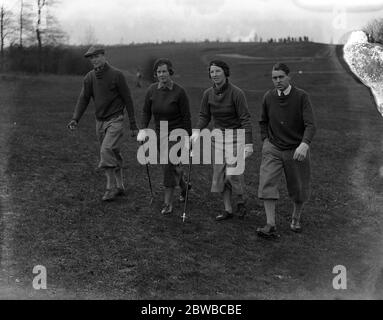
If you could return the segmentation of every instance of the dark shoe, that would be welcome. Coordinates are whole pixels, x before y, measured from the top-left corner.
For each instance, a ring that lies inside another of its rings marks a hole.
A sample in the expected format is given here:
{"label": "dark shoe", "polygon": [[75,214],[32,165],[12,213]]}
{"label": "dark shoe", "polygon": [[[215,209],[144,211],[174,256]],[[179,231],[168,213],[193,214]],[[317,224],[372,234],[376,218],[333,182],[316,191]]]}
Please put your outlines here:
{"label": "dark shoe", "polygon": [[107,189],[102,198],[102,201],[112,201],[116,198],[117,194],[117,190],[115,189]]}
{"label": "dark shoe", "polygon": [[126,195],[125,190],[125,188],[117,188],[116,196],[124,196]]}
{"label": "dark shoe", "polygon": [[[180,195],[179,200],[180,202],[184,202],[186,198],[186,189],[182,190]],[[188,184],[188,189],[189,191],[192,187],[192,185],[190,184]]]}
{"label": "dark shoe", "polygon": [[164,204],[161,210],[161,214],[166,215],[171,214],[172,212],[172,210],[169,204]]}
{"label": "dark shoe", "polygon": [[261,228],[257,228],[257,234],[262,237],[269,238],[275,238],[279,237],[278,233],[277,232],[276,227],[269,224],[268,224]]}
{"label": "dark shoe", "polygon": [[226,220],[232,218],[233,218],[233,214],[226,211],[224,211],[224,212],[220,214],[217,216],[216,216],[215,220],[218,221]]}
{"label": "dark shoe", "polygon": [[244,219],[244,218],[247,213],[247,211],[245,205],[242,203],[241,203],[237,205],[237,211],[239,220],[240,219]]}
{"label": "dark shoe", "polygon": [[290,229],[294,232],[298,233],[302,232],[302,228],[300,224],[299,220],[298,220],[294,218],[293,217],[290,227]]}

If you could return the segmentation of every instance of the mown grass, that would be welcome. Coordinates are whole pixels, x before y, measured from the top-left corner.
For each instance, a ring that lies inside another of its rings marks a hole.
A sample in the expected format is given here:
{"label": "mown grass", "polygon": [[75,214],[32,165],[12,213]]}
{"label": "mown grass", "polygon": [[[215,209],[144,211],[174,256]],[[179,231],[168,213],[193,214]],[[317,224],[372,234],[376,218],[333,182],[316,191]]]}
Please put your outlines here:
{"label": "mown grass", "polygon": [[[310,92],[318,120],[318,132],[312,147],[312,196],[305,209],[303,220],[304,232],[297,235],[289,231],[291,207],[284,186],[278,209],[278,225],[282,236],[279,241],[266,241],[256,237],[255,228],[265,223],[264,213],[256,197],[260,160],[260,146],[258,121],[261,97],[271,83],[268,73],[272,64],[241,64],[241,60],[228,59],[233,69],[232,81],[245,89],[253,121],[256,152],[246,164],[246,178],[250,213],[247,219],[216,223],[213,217],[223,208],[219,198],[210,193],[211,166],[192,166],[193,188],[186,222],[182,223],[180,205],[173,216],[164,217],[159,214],[162,196],[160,167],[150,166],[156,194],[155,203],[149,207],[150,196],[145,170],[136,160],[137,143],[126,135],[123,153],[126,160],[125,177],[128,195],[112,204],[99,201],[104,189],[104,176],[96,169],[98,157],[91,106],[81,121],[79,131],[72,134],[65,129],[80,89],[81,77],[20,77],[4,76],[0,88],[3,93],[11,86],[18,88],[11,95],[11,122],[16,122],[10,136],[7,175],[14,216],[2,220],[13,224],[12,238],[6,240],[12,247],[12,274],[21,281],[14,285],[29,292],[33,276],[33,266],[39,264],[47,267],[49,291],[38,293],[41,297],[58,298],[73,297],[84,298],[169,299],[173,298],[208,299],[220,298],[261,299],[284,298],[326,298],[381,297],[382,292],[376,281],[380,271],[381,235],[380,203],[381,177],[377,176],[381,163],[381,131],[383,125],[366,88],[355,82],[339,64],[332,47],[317,45],[314,50],[299,48],[299,55],[312,56],[313,60],[292,63],[292,70],[305,70],[302,74],[293,74],[295,83]],[[205,72],[206,60],[221,52],[233,52],[243,54],[261,54],[259,48],[240,46],[231,48],[204,48],[208,56],[201,55],[200,47],[173,52],[173,60],[180,63],[182,72],[176,80],[185,86],[191,100],[193,125],[196,123],[201,95],[208,82],[206,72],[193,78],[196,69]],[[348,271],[348,290],[341,292],[332,289],[333,267],[340,264],[345,265]],[[129,78],[139,119],[145,89],[136,89]],[[294,50],[289,47],[285,54],[279,46],[280,56],[291,56]],[[322,74],[309,72],[322,70],[333,72]]]}

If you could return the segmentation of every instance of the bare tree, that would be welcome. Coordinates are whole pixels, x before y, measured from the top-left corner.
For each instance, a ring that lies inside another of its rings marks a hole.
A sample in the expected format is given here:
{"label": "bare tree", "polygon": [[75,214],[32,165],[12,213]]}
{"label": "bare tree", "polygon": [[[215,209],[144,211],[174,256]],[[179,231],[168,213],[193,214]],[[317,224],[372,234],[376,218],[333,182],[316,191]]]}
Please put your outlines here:
{"label": "bare tree", "polygon": [[8,37],[12,32],[14,27],[13,20],[13,15],[11,11],[5,8],[4,4],[2,4],[0,8],[0,44],[1,66],[1,70],[3,70],[4,64],[4,50],[5,42]]}
{"label": "bare tree", "polygon": [[97,39],[95,34],[95,30],[93,26],[90,25],[86,28],[83,41],[84,46],[85,45],[92,45],[96,43],[97,43]]}
{"label": "bare tree", "polygon": [[39,55],[39,68],[41,72],[43,68],[42,62],[43,58],[43,45],[57,45],[63,42],[66,38],[66,34],[62,31],[56,18],[49,9],[52,8],[60,2],[57,0],[36,0],[37,10],[36,25],[35,29]]}
{"label": "bare tree", "polygon": [[378,18],[380,19],[375,19],[369,22],[364,29],[364,31],[368,34],[369,38],[370,41],[374,42],[378,42],[383,44],[383,18]]}
{"label": "bare tree", "polygon": [[20,8],[18,18],[18,35],[19,45],[22,49],[26,40],[28,46],[29,42],[30,44],[33,37],[33,32],[32,34],[33,26],[33,17],[32,10],[33,12],[33,7],[31,2],[26,0],[20,0]]}

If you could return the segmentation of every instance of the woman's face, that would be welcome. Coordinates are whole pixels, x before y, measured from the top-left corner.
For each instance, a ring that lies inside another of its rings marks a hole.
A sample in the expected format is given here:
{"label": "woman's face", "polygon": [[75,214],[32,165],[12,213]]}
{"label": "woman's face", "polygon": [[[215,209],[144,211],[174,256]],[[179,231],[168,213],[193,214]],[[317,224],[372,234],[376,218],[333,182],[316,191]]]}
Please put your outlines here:
{"label": "woman's face", "polygon": [[156,75],[158,79],[159,82],[164,83],[168,83],[170,80],[170,74],[168,68],[166,64],[165,64],[158,66],[156,71]]}
{"label": "woman's face", "polygon": [[226,77],[222,68],[213,65],[213,66],[210,67],[210,76],[213,82],[216,86],[222,86],[226,81]]}

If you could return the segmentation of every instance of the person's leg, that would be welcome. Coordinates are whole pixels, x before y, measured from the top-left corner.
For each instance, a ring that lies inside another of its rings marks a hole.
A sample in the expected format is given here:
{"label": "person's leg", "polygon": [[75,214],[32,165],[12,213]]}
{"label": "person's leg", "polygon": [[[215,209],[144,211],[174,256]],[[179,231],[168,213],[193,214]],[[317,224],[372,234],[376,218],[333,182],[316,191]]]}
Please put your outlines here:
{"label": "person's leg", "polygon": [[292,230],[297,232],[301,231],[301,227],[300,223],[301,215],[304,203],[308,200],[310,192],[310,155],[308,152],[306,159],[302,161],[292,160],[293,152],[285,152],[284,159],[284,170],[286,178],[287,187],[289,195],[293,202],[293,207],[291,227]]}
{"label": "person's leg", "polygon": [[231,200],[232,196],[232,190],[230,186],[226,185],[225,184],[223,192],[221,192],[222,197],[224,206],[224,211],[218,215],[216,217],[216,221],[220,221],[232,218],[233,216],[233,212]]}
{"label": "person's leg", "polygon": [[222,191],[222,195],[225,211],[229,213],[233,213],[232,205],[231,201],[232,197],[232,191],[230,187],[225,186],[225,188],[223,192]]}
{"label": "person's leg", "polygon": [[164,214],[168,214],[172,213],[173,209],[173,200],[174,190],[177,184],[177,177],[175,165],[169,163],[165,165],[164,164],[163,170],[164,168],[164,178],[163,183],[165,188],[164,193],[164,203],[162,208],[161,209],[161,213]]}
{"label": "person's leg", "polygon": [[[236,204],[236,214],[237,212],[239,219],[243,219],[247,213],[245,203],[246,203],[245,194],[245,187],[244,174],[236,175],[230,175],[226,174],[226,181],[231,187],[232,195],[235,196]],[[227,165],[228,168],[231,165]]]}
{"label": "person's leg", "polygon": [[118,178],[116,175],[116,171],[122,169],[122,158],[120,152],[120,146],[122,141],[123,131],[122,125],[123,119],[123,115],[116,118],[102,123],[102,127],[99,131],[99,140],[101,144],[100,149],[100,160],[99,167],[105,169],[106,183],[106,188],[107,190],[102,200],[107,201],[113,200],[120,192],[115,187],[122,184],[121,172]]}
{"label": "person's leg", "polygon": [[111,189],[115,188],[116,182],[115,175],[114,173],[115,169],[113,168],[105,168],[106,184],[106,188],[107,190],[111,190]]}
{"label": "person's leg", "polygon": [[164,193],[164,203],[169,206],[169,209],[172,210],[173,206],[173,202],[174,188],[170,187],[166,187]]}
{"label": "person's leg", "polygon": [[115,172],[116,185],[119,190],[121,190],[121,192],[124,192],[125,189],[123,179],[123,169],[121,168],[116,168],[114,174]]}
{"label": "person's leg", "polygon": [[267,199],[269,200],[264,200],[264,206],[266,214],[267,222],[267,224],[275,227],[276,226],[275,213],[276,204],[277,200],[273,200]]}
{"label": "person's leg", "polygon": [[293,207],[292,220],[295,221],[295,224],[299,224],[302,210],[303,206],[303,203],[298,203],[294,202],[293,205]]}
{"label": "person's leg", "polygon": [[258,228],[257,231],[259,235],[273,235],[276,231],[276,224],[275,213],[276,203],[279,198],[279,191],[278,189],[280,182],[283,169],[283,163],[280,151],[274,146],[270,142],[266,141],[263,146],[262,153],[262,160],[260,169],[260,173],[258,193],[259,198],[264,201],[264,206],[267,220],[266,225],[262,228]]}

